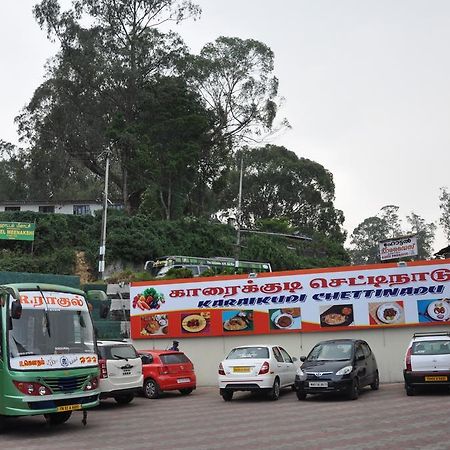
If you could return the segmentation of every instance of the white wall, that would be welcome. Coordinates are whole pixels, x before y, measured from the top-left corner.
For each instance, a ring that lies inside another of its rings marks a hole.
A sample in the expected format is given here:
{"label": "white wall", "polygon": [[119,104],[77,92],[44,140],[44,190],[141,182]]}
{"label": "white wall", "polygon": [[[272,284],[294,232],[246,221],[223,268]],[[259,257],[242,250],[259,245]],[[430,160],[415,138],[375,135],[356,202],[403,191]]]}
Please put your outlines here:
{"label": "white wall", "polygon": [[[321,340],[345,338],[364,339],[369,343],[376,357],[379,368],[381,382],[403,382],[403,362],[407,346],[414,332],[441,331],[450,332],[450,326],[441,326],[432,329],[423,327],[389,328],[335,332],[328,332],[270,335],[185,338],[176,338],[180,343],[180,350],[184,351],[194,363],[199,386],[217,386],[217,368],[219,363],[234,346],[250,344],[278,344],[285,348],[291,355],[298,358],[303,355],[307,355],[313,346]],[[138,350],[151,349],[164,349],[170,347],[172,340],[158,339],[145,339],[132,341]]]}

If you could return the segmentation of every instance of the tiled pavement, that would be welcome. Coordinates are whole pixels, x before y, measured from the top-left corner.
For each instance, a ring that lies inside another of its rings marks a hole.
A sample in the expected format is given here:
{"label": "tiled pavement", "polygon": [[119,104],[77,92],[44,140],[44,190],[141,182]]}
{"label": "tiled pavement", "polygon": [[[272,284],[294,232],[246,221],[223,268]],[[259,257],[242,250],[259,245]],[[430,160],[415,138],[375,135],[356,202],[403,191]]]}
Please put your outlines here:
{"label": "tiled pavement", "polygon": [[446,392],[428,393],[407,398],[401,384],[383,385],[377,393],[366,388],[357,401],[349,401],[344,398],[328,398],[310,397],[305,401],[298,401],[294,393],[288,390],[283,392],[278,402],[273,402],[244,393],[237,394],[232,402],[223,402],[216,388],[199,388],[186,398],[174,392],[156,400],[148,400],[139,396],[131,405],[119,406],[112,400],[105,401],[101,406],[89,413],[87,427],[81,425],[81,413],[74,413],[67,423],[58,427],[48,427],[42,417],[26,418],[9,422],[8,428],[0,438],[0,449],[78,450],[93,449],[211,450],[320,449],[419,449],[427,450],[450,449],[450,395]]}

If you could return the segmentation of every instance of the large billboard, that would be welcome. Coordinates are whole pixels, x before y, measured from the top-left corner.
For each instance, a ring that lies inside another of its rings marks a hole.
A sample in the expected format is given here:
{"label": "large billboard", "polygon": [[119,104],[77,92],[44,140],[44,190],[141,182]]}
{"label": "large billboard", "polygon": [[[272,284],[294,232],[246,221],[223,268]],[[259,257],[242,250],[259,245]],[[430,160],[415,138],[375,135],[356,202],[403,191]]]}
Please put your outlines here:
{"label": "large billboard", "polygon": [[414,261],[402,267],[394,263],[266,273],[252,277],[247,275],[139,282],[132,283],[130,288],[131,334],[133,339],[180,337],[291,333],[373,328],[450,324],[450,260]]}

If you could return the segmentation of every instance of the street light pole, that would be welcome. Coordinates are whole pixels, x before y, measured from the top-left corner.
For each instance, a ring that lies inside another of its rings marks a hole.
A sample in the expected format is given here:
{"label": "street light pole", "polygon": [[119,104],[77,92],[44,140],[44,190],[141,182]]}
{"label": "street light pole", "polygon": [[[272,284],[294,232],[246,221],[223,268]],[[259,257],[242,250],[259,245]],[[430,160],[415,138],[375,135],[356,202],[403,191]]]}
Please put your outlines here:
{"label": "street light pole", "polygon": [[107,217],[108,195],[108,187],[109,171],[110,155],[108,150],[106,153],[105,182],[105,186],[104,187],[103,200],[102,223],[101,236],[99,252],[99,261],[98,270],[100,279],[105,280],[105,264],[106,242],[106,233]]}
{"label": "street light pole", "polygon": [[238,198],[237,221],[237,235],[235,257],[237,265],[240,255],[241,230],[242,205],[242,195],[243,173],[243,154],[241,154],[240,171],[239,191]]}

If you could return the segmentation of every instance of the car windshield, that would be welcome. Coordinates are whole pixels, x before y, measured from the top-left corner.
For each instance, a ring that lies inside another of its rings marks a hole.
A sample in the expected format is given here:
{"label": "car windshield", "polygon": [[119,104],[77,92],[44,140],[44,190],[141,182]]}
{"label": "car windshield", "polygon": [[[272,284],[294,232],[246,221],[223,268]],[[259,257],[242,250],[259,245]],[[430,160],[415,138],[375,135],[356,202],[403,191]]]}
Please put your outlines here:
{"label": "car windshield", "polygon": [[240,348],[236,348],[232,350],[229,354],[226,359],[239,359],[260,358],[269,358],[269,349],[266,347],[242,347]]}
{"label": "car windshield", "polygon": [[89,311],[79,311],[73,310],[61,311],[38,309],[34,310],[24,308],[20,319],[12,319],[12,328],[9,332],[9,350],[11,359],[32,355],[44,355],[76,353],[95,353],[93,328]]}
{"label": "car windshield", "polygon": [[423,341],[415,342],[412,347],[412,355],[431,355],[450,354],[450,340],[432,340],[434,341],[429,340],[430,341]]}
{"label": "car windshield", "polygon": [[308,356],[307,360],[322,361],[334,361],[347,360],[351,359],[353,346],[351,343],[322,343],[315,346]]}

